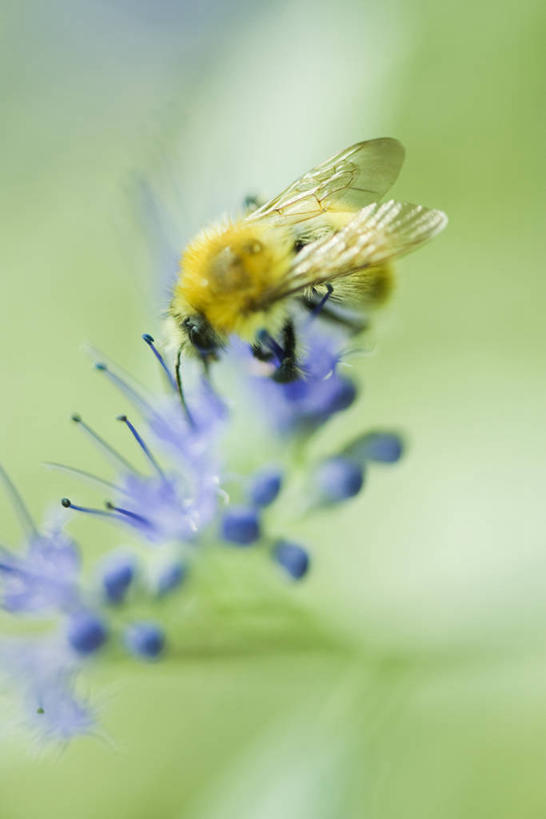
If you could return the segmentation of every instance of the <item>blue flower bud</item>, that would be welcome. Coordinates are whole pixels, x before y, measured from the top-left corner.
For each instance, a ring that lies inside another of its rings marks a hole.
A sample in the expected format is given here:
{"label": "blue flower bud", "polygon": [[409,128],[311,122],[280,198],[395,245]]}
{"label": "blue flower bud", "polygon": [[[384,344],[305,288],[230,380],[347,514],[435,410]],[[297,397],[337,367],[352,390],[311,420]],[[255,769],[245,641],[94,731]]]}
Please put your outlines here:
{"label": "blue flower bud", "polygon": [[314,478],[320,500],[325,503],[336,503],[352,497],[358,494],[364,484],[364,470],[360,464],[348,457],[338,456],[324,461],[319,465]]}
{"label": "blue flower bud", "polygon": [[260,537],[260,525],[258,513],[253,508],[242,506],[234,506],[226,510],[222,519],[221,526],[221,536],[226,542],[244,546],[249,545],[257,541]]}
{"label": "blue flower bud", "polygon": [[277,542],[273,551],[273,558],[293,579],[298,580],[302,578],[308,571],[310,560],[307,551],[299,545],[285,540],[281,540]]}
{"label": "blue flower bud", "polygon": [[403,452],[403,446],[402,439],[394,433],[372,432],[359,439],[347,449],[350,455],[355,451],[360,459],[375,461],[385,463],[393,463],[399,460]]}
{"label": "blue flower bud", "polygon": [[161,596],[165,595],[182,585],[187,575],[187,566],[179,562],[174,562],[164,568],[157,580],[157,594]]}
{"label": "blue flower bud", "polygon": [[68,622],[67,631],[67,639],[72,648],[78,653],[82,655],[88,655],[98,650],[105,642],[108,636],[106,627],[103,621],[96,614],[81,611],[71,616]]}
{"label": "blue flower bud", "polygon": [[126,630],[124,636],[125,645],[132,654],[138,657],[151,660],[156,659],[163,651],[165,644],[165,636],[163,631],[159,626],[152,622],[142,621],[131,625]]}
{"label": "blue flower bud", "polygon": [[132,582],[135,574],[135,565],[132,557],[124,555],[113,555],[104,567],[101,580],[105,595],[109,603],[118,604],[123,601]]}
{"label": "blue flower bud", "polygon": [[401,459],[404,447],[401,437],[393,432],[368,432],[364,435],[361,435],[349,443],[345,448],[343,454],[350,458],[361,463],[368,461],[375,461],[386,464],[392,464]]}
{"label": "blue flower bud", "polygon": [[282,483],[282,472],[274,468],[266,468],[254,474],[251,480],[249,488],[249,496],[250,500],[254,505],[264,507],[269,505],[275,501],[281,489]]}

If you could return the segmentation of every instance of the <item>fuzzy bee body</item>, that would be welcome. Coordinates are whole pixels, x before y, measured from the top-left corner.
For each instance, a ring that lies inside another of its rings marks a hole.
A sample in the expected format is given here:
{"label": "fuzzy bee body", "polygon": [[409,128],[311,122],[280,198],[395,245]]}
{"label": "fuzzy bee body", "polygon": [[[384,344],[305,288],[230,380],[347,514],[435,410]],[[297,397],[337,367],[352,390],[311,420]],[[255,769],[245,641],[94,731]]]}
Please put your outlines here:
{"label": "fuzzy bee body", "polygon": [[[226,220],[202,231],[189,244],[182,255],[180,276],[175,286],[169,312],[170,331],[178,347],[190,347],[204,358],[215,357],[231,334],[237,334],[259,350],[258,337],[266,333],[272,338],[279,335],[290,319],[291,306],[298,301],[312,306],[323,293],[354,311],[367,311],[386,300],[393,286],[392,260],[418,246],[443,229],[447,220],[443,212],[392,200],[379,205],[382,197],[397,178],[405,154],[399,141],[386,138],[358,143],[307,173],[278,196],[236,220]],[[286,359],[294,358],[294,350],[287,350]]]}

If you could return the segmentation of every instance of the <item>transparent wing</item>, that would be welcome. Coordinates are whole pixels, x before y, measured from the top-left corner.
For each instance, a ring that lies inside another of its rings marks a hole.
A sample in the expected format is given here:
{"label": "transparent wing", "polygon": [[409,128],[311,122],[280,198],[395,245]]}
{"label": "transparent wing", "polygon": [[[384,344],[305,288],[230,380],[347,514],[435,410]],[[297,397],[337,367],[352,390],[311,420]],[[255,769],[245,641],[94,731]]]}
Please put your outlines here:
{"label": "transparent wing", "polygon": [[307,245],[295,258],[293,264],[281,281],[264,295],[265,306],[285,297],[299,293],[310,287],[333,282],[337,279],[354,276],[351,281],[355,288],[366,283],[365,271],[373,269],[418,247],[440,232],[447,225],[447,218],[443,211],[428,209],[424,206],[390,200],[382,204],[375,203],[363,209],[342,229],[331,236]]}
{"label": "transparent wing", "polygon": [[354,211],[381,199],[396,180],[404,159],[404,149],[400,142],[391,138],[380,138],[355,144],[309,171],[280,194],[249,215],[247,219],[275,218],[286,224],[294,224],[308,220],[330,210]]}

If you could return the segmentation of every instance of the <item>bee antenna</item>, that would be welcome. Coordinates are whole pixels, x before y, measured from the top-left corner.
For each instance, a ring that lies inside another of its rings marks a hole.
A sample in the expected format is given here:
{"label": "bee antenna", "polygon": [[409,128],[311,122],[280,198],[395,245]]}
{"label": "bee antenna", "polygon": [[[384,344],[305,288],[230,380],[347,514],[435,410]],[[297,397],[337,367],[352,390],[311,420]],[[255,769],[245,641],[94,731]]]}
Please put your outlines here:
{"label": "bee antenna", "polygon": [[177,387],[183,410],[191,427],[195,427],[195,422],[187,404],[184,393],[181,376],[181,358],[183,349],[183,345],[180,345],[177,352],[175,368],[176,380]]}
{"label": "bee antenna", "polygon": [[175,380],[163,357],[155,345],[155,340],[149,333],[145,333],[141,337],[153,353],[159,363],[171,386],[176,391],[177,389],[177,385]]}

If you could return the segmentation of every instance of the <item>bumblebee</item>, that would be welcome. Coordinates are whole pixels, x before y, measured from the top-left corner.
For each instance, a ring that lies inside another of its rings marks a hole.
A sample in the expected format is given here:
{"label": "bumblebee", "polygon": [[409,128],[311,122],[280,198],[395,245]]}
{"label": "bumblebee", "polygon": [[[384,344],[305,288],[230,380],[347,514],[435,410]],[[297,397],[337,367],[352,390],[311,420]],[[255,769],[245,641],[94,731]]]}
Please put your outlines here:
{"label": "bumblebee", "polygon": [[424,243],[444,228],[448,220],[443,212],[413,204],[391,200],[379,203],[397,178],[405,156],[402,143],[389,137],[357,143],[307,172],[277,196],[261,206],[252,203],[242,218],[228,219],[204,229],[188,244],[181,258],[180,273],[168,312],[168,330],[180,353],[189,348],[206,363],[217,358],[233,333],[248,341],[256,358],[275,361],[274,379],[284,382],[298,377],[294,313],[299,307],[343,324],[356,333],[366,327],[371,310],[385,302],[393,287],[392,261]]}

